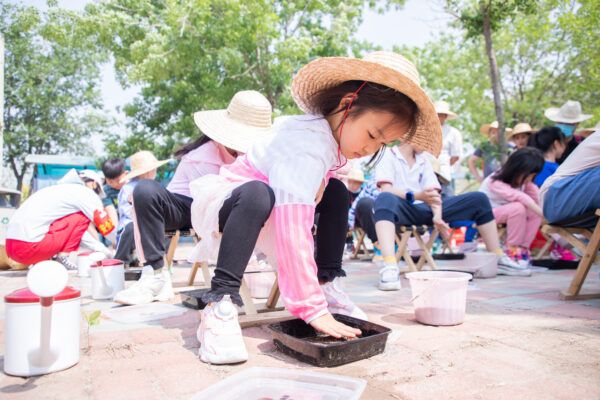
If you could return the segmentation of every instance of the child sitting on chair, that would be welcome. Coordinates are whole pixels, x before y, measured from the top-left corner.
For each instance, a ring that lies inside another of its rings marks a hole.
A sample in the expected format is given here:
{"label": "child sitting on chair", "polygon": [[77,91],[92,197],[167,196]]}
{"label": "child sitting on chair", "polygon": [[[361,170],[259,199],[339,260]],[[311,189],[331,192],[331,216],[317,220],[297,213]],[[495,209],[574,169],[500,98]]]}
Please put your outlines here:
{"label": "child sitting on chair", "polygon": [[395,257],[394,246],[397,226],[424,225],[433,225],[445,236],[449,229],[448,223],[460,220],[471,220],[475,222],[488,250],[498,254],[499,273],[513,274],[530,274],[503,253],[499,245],[496,225],[489,200],[483,193],[474,192],[445,198],[442,203],[441,188],[432,167],[423,154],[417,152],[409,143],[403,143],[388,150],[376,168],[376,179],[381,192],[375,201],[374,216],[377,235],[384,260],[380,273],[379,290],[400,290],[400,271]]}
{"label": "child sitting on chair", "polygon": [[544,164],[544,159],[542,154],[538,149],[527,147],[516,151],[508,158],[506,163],[501,169],[484,180],[480,188],[481,192],[487,194],[492,205],[494,216],[499,223],[505,223],[507,227],[507,250],[512,259],[518,262],[524,267],[529,266],[529,249],[539,227],[543,216],[539,203],[539,191],[536,185],[532,182],[535,175],[541,172]]}

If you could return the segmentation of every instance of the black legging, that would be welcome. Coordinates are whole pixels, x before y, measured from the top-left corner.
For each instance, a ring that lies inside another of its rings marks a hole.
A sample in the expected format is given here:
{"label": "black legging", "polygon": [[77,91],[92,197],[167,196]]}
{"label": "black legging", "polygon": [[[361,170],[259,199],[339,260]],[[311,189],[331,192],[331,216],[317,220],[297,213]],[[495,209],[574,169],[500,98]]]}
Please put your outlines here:
{"label": "black legging", "polygon": [[[241,185],[232,192],[231,197],[226,200],[219,212],[219,229],[222,234],[215,273],[211,283],[211,290],[203,295],[202,299],[205,303],[218,301],[226,294],[230,295],[233,302],[239,305],[243,305],[239,292],[242,278],[255,246],[261,230],[271,213],[275,202],[274,192],[268,185],[259,181],[252,181]],[[315,211],[320,216],[316,236],[316,252],[315,259],[318,270],[318,277],[321,282],[328,282],[339,276],[345,276],[342,266],[342,262],[347,226],[348,206],[348,191],[342,182],[331,178]]]}

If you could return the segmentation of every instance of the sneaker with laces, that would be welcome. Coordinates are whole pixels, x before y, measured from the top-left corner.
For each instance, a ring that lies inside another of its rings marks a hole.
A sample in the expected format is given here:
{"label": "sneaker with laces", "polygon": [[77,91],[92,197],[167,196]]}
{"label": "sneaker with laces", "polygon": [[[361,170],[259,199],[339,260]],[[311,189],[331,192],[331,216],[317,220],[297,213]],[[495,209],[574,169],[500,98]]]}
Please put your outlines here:
{"label": "sneaker with laces", "polygon": [[323,291],[328,305],[328,309],[331,314],[340,314],[345,315],[366,321],[368,321],[368,317],[350,298],[343,290],[340,278],[336,278],[332,281],[321,285]]}
{"label": "sneaker with laces", "polygon": [[197,333],[197,337],[200,343],[199,356],[200,360],[206,363],[215,364],[230,364],[243,362],[248,360],[248,355],[243,338],[241,328],[238,321],[238,313],[236,308],[232,302],[229,295],[225,295],[220,301],[211,303],[204,308],[201,313],[201,321]]}
{"label": "sneaker with laces", "polygon": [[383,291],[390,291],[399,290],[401,287],[400,274],[400,270],[397,264],[386,264],[379,270],[380,278],[378,288]]}
{"label": "sneaker with laces", "polygon": [[173,299],[174,295],[170,273],[165,267],[160,274],[155,274],[152,266],[143,267],[140,279],[130,287],[117,293],[114,298],[114,301],[120,304],[131,305],[147,304],[156,301],[167,301]]}
{"label": "sneaker with laces", "polygon": [[519,276],[531,276],[531,269],[523,266],[508,256],[503,254],[498,260],[498,275]]}
{"label": "sneaker with laces", "polygon": [[67,270],[78,270],[78,269],[77,265],[70,261],[68,256],[62,255],[57,255],[54,257],[55,261],[56,261],[63,265]]}

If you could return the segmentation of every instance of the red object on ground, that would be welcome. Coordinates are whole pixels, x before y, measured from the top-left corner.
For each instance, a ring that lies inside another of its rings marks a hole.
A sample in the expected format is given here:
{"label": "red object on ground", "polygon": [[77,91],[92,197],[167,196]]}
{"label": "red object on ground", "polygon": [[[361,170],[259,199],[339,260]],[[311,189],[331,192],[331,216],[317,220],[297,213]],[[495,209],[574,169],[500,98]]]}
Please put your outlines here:
{"label": "red object on ground", "polygon": [[116,259],[104,259],[106,260],[101,260],[96,263],[91,265],[90,267],[92,268],[105,267],[109,267],[113,266],[122,265],[124,264],[123,261]]}
{"label": "red object on ground", "polygon": [[464,243],[465,239],[465,234],[466,228],[462,227],[460,228],[451,230],[453,231],[452,233],[451,240],[454,239],[457,246],[459,246]]}
{"label": "red object on ground", "polygon": [[[27,288],[22,288],[15,291],[5,296],[4,299],[5,303],[37,303],[40,301],[40,297],[36,295]],[[80,296],[81,292],[73,287],[67,286],[61,292],[56,295],[52,297],[54,301],[69,300]]]}
{"label": "red object on ground", "polygon": [[540,230],[538,230],[534,239],[530,247],[530,249],[540,249],[545,245],[547,241],[543,235]]}
{"label": "red object on ground", "polygon": [[33,264],[44,260],[48,260],[59,253],[76,251],[79,247],[83,235],[86,231],[91,221],[81,212],[77,212],[66,216],[55,221],[51,224],[47,233],[40,242],[28,242],[11,239],[6,239],[6,251],[8,256],[12,259],[23,264]]}

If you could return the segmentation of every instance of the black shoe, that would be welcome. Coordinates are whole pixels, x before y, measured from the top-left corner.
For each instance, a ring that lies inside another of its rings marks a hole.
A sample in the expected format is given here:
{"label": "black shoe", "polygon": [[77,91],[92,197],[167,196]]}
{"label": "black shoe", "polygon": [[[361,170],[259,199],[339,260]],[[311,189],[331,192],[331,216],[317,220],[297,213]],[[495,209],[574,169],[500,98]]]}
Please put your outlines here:
{"label": "black shoe", "polygon": [[68,270],[78,270],[78,267],[69,260],[67,256],[64,256],[58,255],[54,257],[55,260],[61,264]]}

